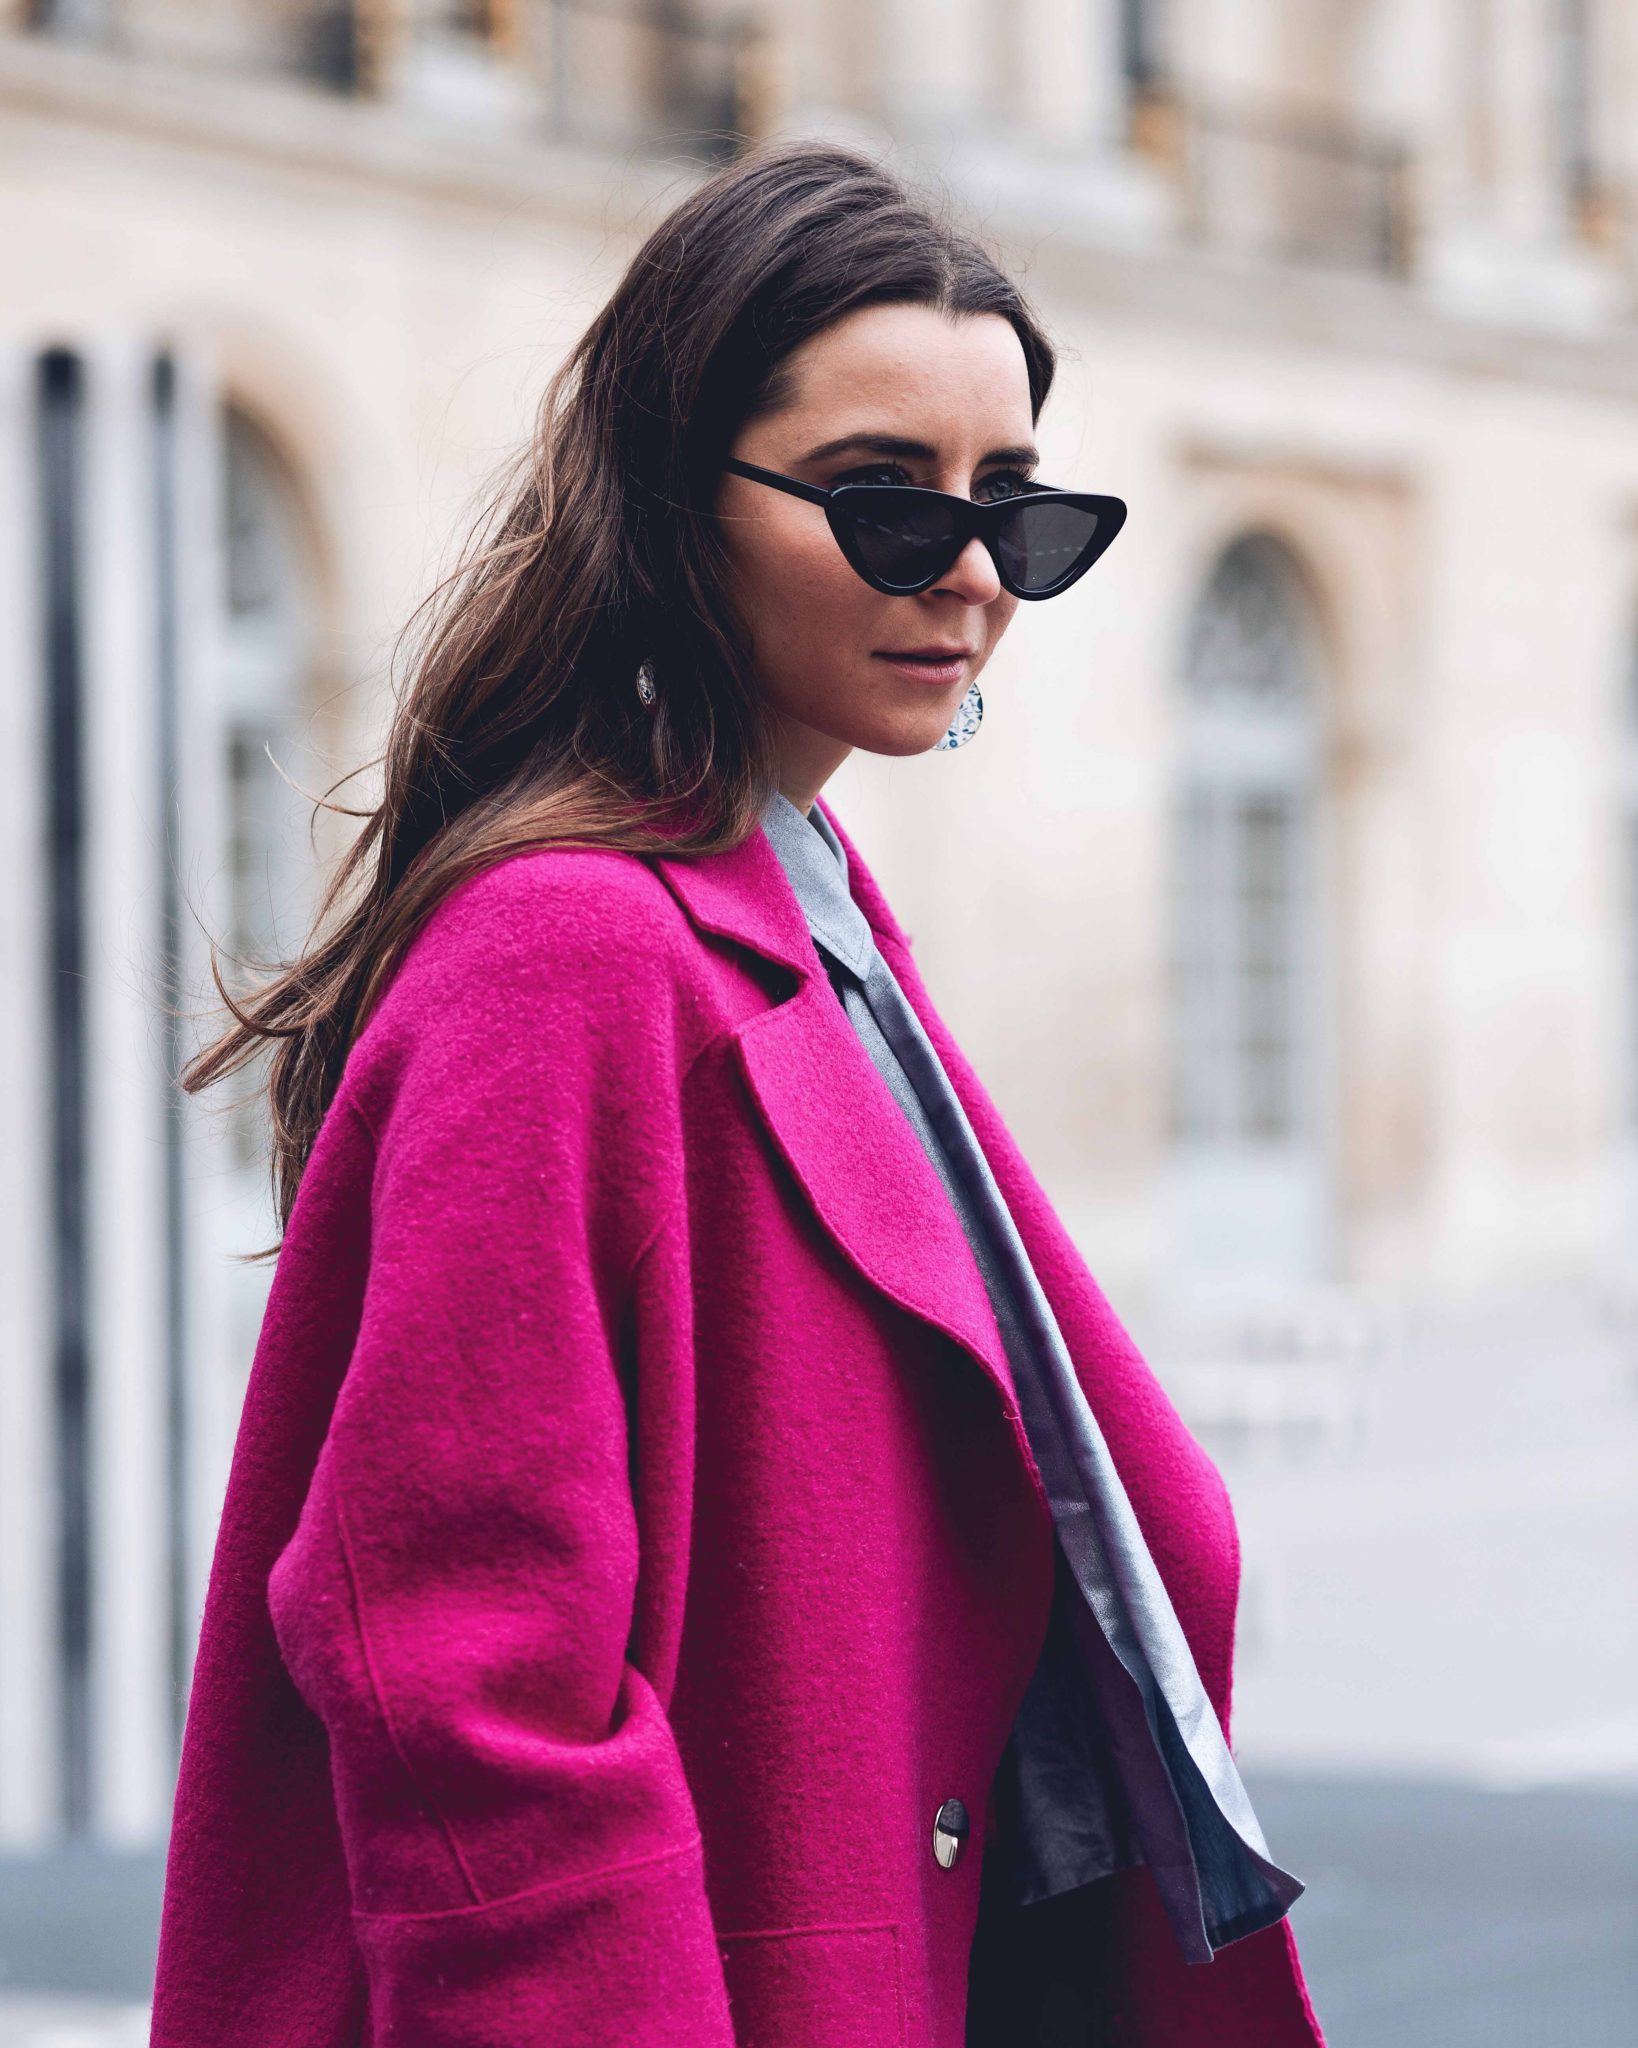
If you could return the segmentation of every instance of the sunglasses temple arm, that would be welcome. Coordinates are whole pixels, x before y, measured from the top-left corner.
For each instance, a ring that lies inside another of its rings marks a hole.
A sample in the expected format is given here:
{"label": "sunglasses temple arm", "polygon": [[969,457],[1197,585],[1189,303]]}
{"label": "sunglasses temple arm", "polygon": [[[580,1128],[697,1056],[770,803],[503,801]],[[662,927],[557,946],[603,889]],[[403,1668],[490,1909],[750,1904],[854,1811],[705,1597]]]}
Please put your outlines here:
{"label": "sunglasses temple arm", "polygon": [[730,471],[813,503],[828,505],[831,493],[825,489],[732,457],[723,465]]}

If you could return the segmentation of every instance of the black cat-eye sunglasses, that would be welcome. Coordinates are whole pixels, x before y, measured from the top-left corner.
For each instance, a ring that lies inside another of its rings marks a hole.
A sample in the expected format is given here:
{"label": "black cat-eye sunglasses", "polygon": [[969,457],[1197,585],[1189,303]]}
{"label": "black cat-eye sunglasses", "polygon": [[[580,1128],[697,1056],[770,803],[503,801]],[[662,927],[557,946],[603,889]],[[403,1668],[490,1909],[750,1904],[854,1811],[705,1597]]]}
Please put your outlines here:
{"label": "black cat-eye sunglasses", "polygon": [[923,592],[950,569],[974,536],[989,552],[1003,588],[1018,598],[1036,600],[1058,595],[1087,571],[1116,537],[1127,515],[1127,504],[1117,497],[1057,490],[1030,482],[1008,497],[982,502],[916,485],[842,484],[828,489],[734,458],[726,459],[726,470],[822,506],[835,539],[852,568],[872,587],[887,594],[906,595]]}

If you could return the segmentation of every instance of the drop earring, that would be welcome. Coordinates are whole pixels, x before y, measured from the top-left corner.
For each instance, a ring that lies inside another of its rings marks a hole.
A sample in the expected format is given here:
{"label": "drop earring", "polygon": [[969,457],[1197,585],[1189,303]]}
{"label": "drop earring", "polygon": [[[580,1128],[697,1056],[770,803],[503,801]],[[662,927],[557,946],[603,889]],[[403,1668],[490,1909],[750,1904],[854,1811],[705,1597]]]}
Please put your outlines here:
{"label": "drop earring", "polygon": [[983,700],[975,680],[965,693],[945,734],[936,744],[934,751],[951,750],[965,745],[977,731],[983,717]]}
{"label": "drop earring", "polygon": [[649,657],[643,657],[636,671],[636,689],[640,702],[647,708],[652,708],[657,696],[653,663]]}

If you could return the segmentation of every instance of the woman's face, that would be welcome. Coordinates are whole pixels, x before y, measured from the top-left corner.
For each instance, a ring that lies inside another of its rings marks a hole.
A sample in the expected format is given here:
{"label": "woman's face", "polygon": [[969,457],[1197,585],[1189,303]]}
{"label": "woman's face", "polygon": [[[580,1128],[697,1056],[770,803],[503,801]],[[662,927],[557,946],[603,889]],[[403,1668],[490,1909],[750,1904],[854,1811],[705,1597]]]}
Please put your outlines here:
{"label": "woman's face", "polygon": [[[898,757],[934,747],[1013,616],[1018,601],[1002,589],[989,554],[976,538],[932,587],[911,597],[881,594],[860,578],[843,557],[820,506],[729,472],[720,479],[716,507],[729,557],[733,599],[752,640],[759,677],[780,718],[783,792],[804,810],[853,747]],[[1010,322],[994,314],[951,317],[922,305],[877,305],[850,314],[806,342],[786,360],[796,396],[784,409],[748,420],[731,448],[732,455],[824,487],[846,482],[910,483],[979,499],[1006,496],[1036,463],[1026,361]],[[920,674],[893,659],[939,650],[960,654],[959,670]]]}

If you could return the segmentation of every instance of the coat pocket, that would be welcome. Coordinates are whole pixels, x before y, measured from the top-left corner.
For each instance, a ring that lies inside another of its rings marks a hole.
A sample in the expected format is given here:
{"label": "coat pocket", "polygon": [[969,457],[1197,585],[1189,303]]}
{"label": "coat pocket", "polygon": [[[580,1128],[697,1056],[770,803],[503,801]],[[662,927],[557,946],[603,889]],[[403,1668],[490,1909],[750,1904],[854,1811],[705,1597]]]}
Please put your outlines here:
{"label": "coat pocket", "polygon": [[738,2048],[908,2048],[899,1922],[800,1927],[718,1934]]}

